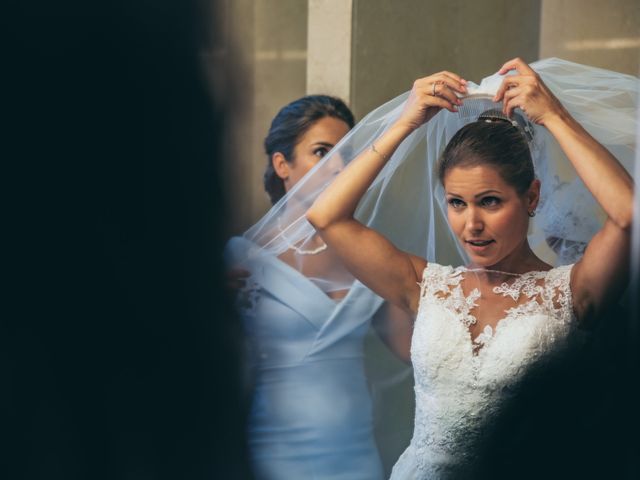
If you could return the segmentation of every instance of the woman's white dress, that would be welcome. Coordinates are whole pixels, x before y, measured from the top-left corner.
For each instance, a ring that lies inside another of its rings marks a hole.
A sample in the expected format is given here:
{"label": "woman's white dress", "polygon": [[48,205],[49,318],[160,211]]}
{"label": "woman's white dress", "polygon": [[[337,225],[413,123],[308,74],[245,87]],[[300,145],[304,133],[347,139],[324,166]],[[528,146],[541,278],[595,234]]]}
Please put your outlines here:
{"label": "woman's white dress", "polygon": [[495,419],[505,401],[509,399],[526,373],[557,351],[565,343],[576,324],[573,312],[570,285],[571,266],[564,266],[544,272],[529,272],[492,290],[497,295],[511,298],[514,304],[497,323],[494,331],[489,327],[477,338],[472,340],[468,325],[474,323],[473,312],[480,294],[478,290],[463,291],[463,284],[470,271],[462,267],[456,268],[430,263],[424,271],[421,286],[421,296],[411,346],[411,356],[414,369],[416,404],[414,433],[410,445],[400,457],[392,471],[391,480],[421,480],[473,478],[473,466],[484,434]]}

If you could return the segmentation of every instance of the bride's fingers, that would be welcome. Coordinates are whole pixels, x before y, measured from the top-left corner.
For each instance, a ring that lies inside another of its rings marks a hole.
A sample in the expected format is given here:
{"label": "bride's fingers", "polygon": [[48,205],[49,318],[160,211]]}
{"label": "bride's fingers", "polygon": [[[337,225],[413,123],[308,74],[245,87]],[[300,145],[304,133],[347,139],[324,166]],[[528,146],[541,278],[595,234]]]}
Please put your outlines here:
{"label": "bride's fingers", "polygon": [[463,80],[458,77],[454,77],[445,73],[438,75],[435,81],[445,85],[451,89],[460,93],[463,94],[467,93],[466,81]]}
{"label": "bride's fingers", "polygon": [[504,94],[509,90],[513,88],[517,87],[518,84],[510,77],[514,76],[507,76],[502,82],[500,86],[493,99],[494,103],[503,100]]}
{"label": "bride's fingers", "polygon": [[[453,102],[453,98],[447,98],[447,96],[458,98],[451,92],[445,94],[446,87],[440,84],[433,83],[429,86],[420,88],[416,90],[418,102],[426,108],[433,107],[450,109]],[[442,95],[437,93],[442,91]]]}
{"label": "bride's fingers", "polygon": [[462,101],[448,85],[439,81],[434,81],[434,82],[419,88],[420,94],[425,96],[425,100],[426,104],[450,109],[446,107],[440,102],[433,103],[433,99],[439,98],[446,101],[450,106],[454,106],[462,105]]}
{"label": "bride's fingers", "polygon": [[503,98],[503,113],[509,117],[510,117],[514,109],[519,107],[522,99],[522,95],[523,91],[521,87],[516,87],[506,91]]}
{"label": "bride's fingers", "polygon": [[530,83],[533,78],[529,76],[517,75],[507,75],[503,80],[500,86],[493,99],[494,102],[498,102],[501,101],[506,91],[520,86],[526,84]]}
{"label": "bride's fingers", "polygon": [[448,100],[451,103],[455,105],[460,105],[463,103],[456,94],[451,88],[444,84],[435,84],[435,88],[433,89],[435,92],[435,96]]}
{"label": "bride's fingers", "polygon": [[503,99],[504,94],[510,87],[509,79],[505,78],[498,89],[492,100],[497,103]]}
{"label": "bride's fingers", "polygon": [[449,77],[457,81],[462,83],[466,83],[466,81],[462,77],[455,73],[448,71],[445,70],[438,73],[435,75],[444,75]]}
{"label": "bride's fingers", "polygon": [[440,73],[419,79],[414,82],[414,87],[427,89],[428,88],[433,89],[433,84],[444,84],[453,90],[463,94],[467,92],[466,81],[462,79],[458,76],[449,72]]}
{"label": "bride's fingers", "polygon": [[[444,71],[439,73],[443,80],[450,80],[455,85],[461,87],[466,93],[466,86],[468,82],[463,78],[456,74],[448,71]],[[452,86],[449,82],[446,83]]]}
{"label": "bride's fingers", "polygon": [[500,69],[497,73],[502,75],[512,70],[516,70],[520,75],[535,74],[535,71],[525,62],[520,58],[518,57],[513,59],[506,62]]}
{"label": "bride's fingers", "polygon": [[452,112],[457,112],[457,104],[452,102],[446,98],[438,96],[431,96],[431,99],[429,101],[429,106],[446,109]]}
{"label": "bride's fingers", "polygon": [[422,81],[431,82],[434,80],[444,80],[446,77],[452,81],[462,85],[466,85],[467,81],[458,75],[454,73],[447,71],[442,71],[419,79],[416,81]]}

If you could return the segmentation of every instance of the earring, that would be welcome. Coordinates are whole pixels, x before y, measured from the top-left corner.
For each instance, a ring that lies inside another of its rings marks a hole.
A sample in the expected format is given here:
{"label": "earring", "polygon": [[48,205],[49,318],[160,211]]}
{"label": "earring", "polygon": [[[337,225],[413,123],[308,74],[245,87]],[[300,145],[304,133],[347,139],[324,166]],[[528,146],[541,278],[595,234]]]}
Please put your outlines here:
{"label": "earring", "polygon": [[530,217],[535,217],[536,213],[536,211],[534,210],[530,211],[528,213],[529,218]]}

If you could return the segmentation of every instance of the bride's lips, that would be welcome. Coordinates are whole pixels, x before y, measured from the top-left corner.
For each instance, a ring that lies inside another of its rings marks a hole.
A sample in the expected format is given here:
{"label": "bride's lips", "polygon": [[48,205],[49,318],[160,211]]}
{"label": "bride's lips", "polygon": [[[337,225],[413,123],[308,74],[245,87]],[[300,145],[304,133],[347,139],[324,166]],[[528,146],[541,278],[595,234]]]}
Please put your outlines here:
{"label": "bride's lips", "polygon": [[468,248],[475,253],[481,253],[485,251],[495,242],[494,240],[476,239],[466,239],[465,242]]}

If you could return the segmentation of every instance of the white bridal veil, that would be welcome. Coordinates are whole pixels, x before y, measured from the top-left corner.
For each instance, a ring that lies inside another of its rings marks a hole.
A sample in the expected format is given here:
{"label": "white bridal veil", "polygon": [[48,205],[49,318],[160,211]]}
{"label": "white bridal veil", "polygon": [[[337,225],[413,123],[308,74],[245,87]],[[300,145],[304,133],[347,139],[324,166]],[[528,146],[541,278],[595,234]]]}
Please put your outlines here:
{"label": "white bridal veil", "polygon": [[[457,114],[442,110],[432,120],[415,131],[400,146],[360,202],[355,215],[360,221],[382,233],[399,248],[421,256],[432,262],[457,265],[465,263],[465,255],[447,226],[444,193],[436,174],[437,161],[446,144],[458,129],[477,118],[484,110],[502,107],[490,101],[505,77],[495,74],[482,80],[480,84],[468,83],[469,93]],[[371,112],[318,164],[259,221],[242,236],[255,247],[245,251],[245,258],[234,258],[242,264],[254,255],[281,255],[287,252],[293,266],[327,292],[352,288],[354,280],[344,269],[318,267],[322,259],[331,256],[330,250],[318,251],[319,238],[303,215],[317,196],[344,166],[372,143],[397,119],[408,95],[408,91]],[[544,127],[529,125],[534,133],[530,143],[536,174],[542,183],[541,200],[536,217],[532,219],[529,234],[530,245],[542,259],[554,265],[566,264],[578,260],[587,243],[603,223],[604,214],[575,172],[555,141]],[[551,57],[531,65],[567,109],[595,138],[609,149],[632,174],[635,154],[639,79],[632,76],[578,64]],[[359,284],[357,290],[366,291]]]}

